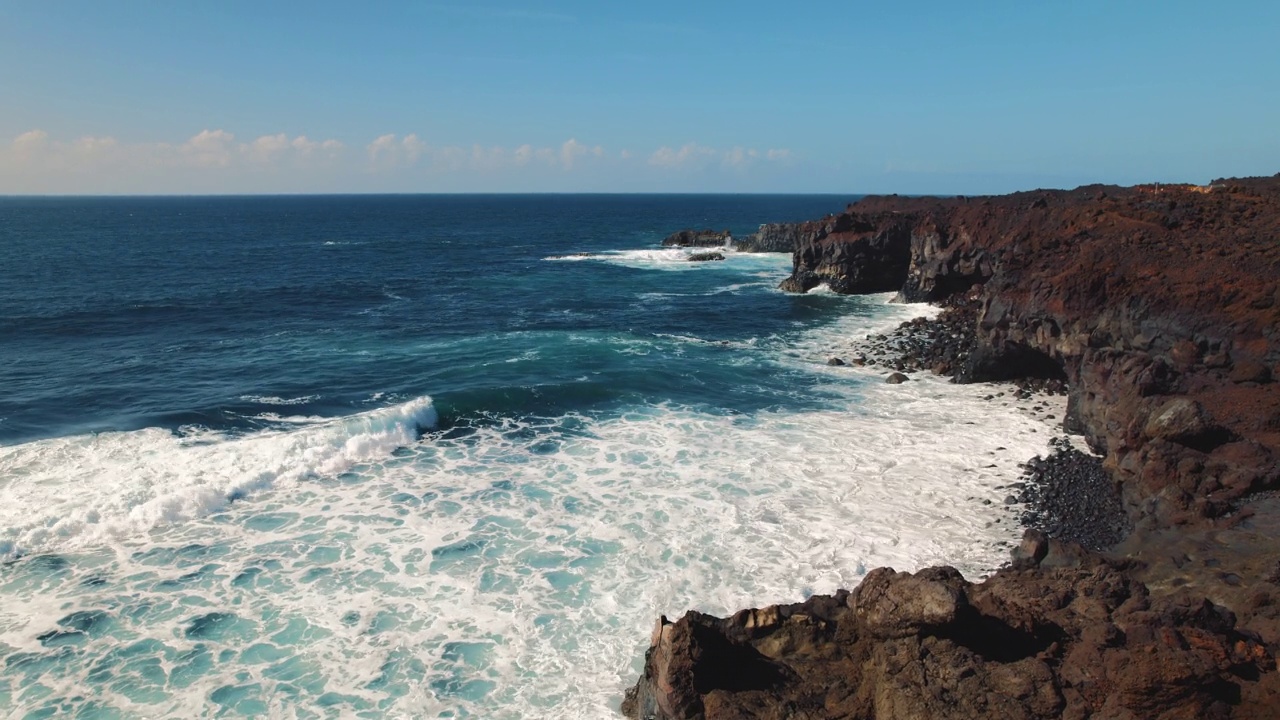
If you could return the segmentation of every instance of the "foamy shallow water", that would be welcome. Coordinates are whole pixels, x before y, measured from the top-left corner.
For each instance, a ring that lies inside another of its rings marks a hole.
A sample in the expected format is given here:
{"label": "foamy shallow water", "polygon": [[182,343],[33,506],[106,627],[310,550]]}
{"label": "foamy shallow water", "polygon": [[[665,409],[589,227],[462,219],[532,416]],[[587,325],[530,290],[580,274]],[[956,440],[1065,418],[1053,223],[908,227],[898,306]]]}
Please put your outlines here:
{"label": "foamy shallow water", "polygon": [[1002,501],[1020,463],[1044,450],[1053,430],[1022,402],[1007,407],[982,400],[992,390],[919,375],[905,385],[887,386],[871,371],[822,364],[850,341],[929,311],[918,306],[892,306],[874,320],[850,318],[775,347],[776,364],[818,374],[833,402],[822,410],[725,415],[676,406],[640,406],[617,418],[573,415],[537,421],[512,421],[414,439],[414,429],[435,422],[428,398],[337,421],[301,420],[292,428],[239,437],[174,435],[154,430],[44,441],[0,449],[1,517],[9,550],[33,553],[0,569],[0,707],[80,717],[243,715],[338,717],[609,718],[639,672],[652,621],[693,609],[722,614],[748,606],[796,600],[856,584],[869,569],[886,564],[906,571],[945,562],[976,578],[1002,563],[1019,530]]}

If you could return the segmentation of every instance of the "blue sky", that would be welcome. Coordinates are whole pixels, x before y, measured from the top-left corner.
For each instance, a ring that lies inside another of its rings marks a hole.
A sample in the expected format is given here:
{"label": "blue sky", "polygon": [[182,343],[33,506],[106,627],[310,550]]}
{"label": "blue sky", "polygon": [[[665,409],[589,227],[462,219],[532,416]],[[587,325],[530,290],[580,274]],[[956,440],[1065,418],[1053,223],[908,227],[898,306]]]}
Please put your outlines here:
{"label": "blue sky", "polygon": [[539,191],[984,193],[1100,182],[1206,182],[1216,176],[1280,173],[1280,3],[1274,2],[860,2],[514,2],[470,3],[57,2],[0,0],[0,193],[511,192]]}

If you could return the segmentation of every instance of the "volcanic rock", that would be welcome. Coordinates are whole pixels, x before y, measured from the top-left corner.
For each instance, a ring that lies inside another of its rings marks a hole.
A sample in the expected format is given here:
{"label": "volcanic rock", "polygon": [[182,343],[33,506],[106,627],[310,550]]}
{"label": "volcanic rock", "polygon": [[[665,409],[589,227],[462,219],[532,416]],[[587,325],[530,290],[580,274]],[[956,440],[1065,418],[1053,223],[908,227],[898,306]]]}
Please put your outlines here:
{"label": "volcanic rock", "polygon": [[1064,431],[1082,435],[1096,457],[1058,440],[1049,456],[1031,460],[1010,509],[1030,528],[1011,565],[975,585],[945,567],[908,574],[874,570],[857,589],[796,604],[741,611],[726,620],[693,613],[675,623],[661,622],[642,676],[622,707],[632,718],[859,718],[1272,718],[1280,704],[1280,680],[1273,653],[1280,645],[1280,565],[1274,543],[1280,532],[1280,382],[1280,224],[1279,175],[1191,185],[1097,186],[979,198],[867,197],[837,215],[769,230],[794,244],[792,273],[781,288],[802,293],[824,282],[839,293],[897,292],[900,300],[948,306],[939,318],[906,323],[895,332],[868,338],[865,363],[901,372],[928,369],[961,382],[1016,381],[1018,399],[1040,392],[1068,393]]}
{"label": "volcanic rock", "polygon": [[1068,547],[1048,554],[1039,570],[1006,569],[980,584],[967,583],[953,568],[930,568],[911,575],[886,568],[871,572],[854,592],[814,597],[802,603],[742,611],[725,620],[693,612],[673,624],[663,618],[656,630],[641,679],[628,693],[621,709],[629,718],[663,720],[718,719],[853,718],[872,720],[932,718],[1227,718],[1234,706],[1238,716],[1267,717],[1278,697],[1256,691],[1275,673],[1275,657],[1259,640],[1237,630],[1234,616],[1190,593],[1156,599],[1127,567]]}
{"label": "volcanic rock", "polygon": [[663,240],[662,245],[668,247],[722,247],[732,244],[733,239],[729,230],[717,231],[708,229],[700,230],[686,229],[674,233]]}
{"label": "volcanic rock", "polygon": [[722,261],[726,258],[721,252],[696,252],[690,254],[686,259],[687,261],[692,262],[718,261]]}

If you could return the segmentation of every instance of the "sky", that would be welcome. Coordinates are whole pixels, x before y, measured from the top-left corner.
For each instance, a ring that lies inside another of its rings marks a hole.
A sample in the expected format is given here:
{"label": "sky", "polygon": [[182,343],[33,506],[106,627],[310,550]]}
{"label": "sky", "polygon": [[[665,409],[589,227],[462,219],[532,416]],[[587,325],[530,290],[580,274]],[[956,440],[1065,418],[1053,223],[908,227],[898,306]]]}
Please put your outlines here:
{"label": "sky", "polygon": [[1280,172],[1280,2],[1243,0],[1225,3],[1132,0],[916,2],[700,0],[494,2],[323,2],[0,0],[0,194],[211,194],[373,192],[675,192],[980,194],[1093,183],[1190,182]]}

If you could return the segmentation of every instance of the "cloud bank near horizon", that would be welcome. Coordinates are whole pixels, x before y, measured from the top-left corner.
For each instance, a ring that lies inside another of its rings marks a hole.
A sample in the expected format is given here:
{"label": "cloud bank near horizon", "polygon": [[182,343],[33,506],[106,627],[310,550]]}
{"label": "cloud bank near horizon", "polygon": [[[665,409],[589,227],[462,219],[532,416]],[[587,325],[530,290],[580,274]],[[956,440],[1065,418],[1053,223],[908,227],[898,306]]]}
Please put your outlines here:
{"label": "cloud bank near horizon", "polygon": [[786,148],[714,147],[691,143],[648,150],[612,149],[571,138],[558,145],[436,145],[415,134],[383,134],[356,148],[339,140],[278,133],[243,141],[224,129],[205,129],[181,142],[122,142],[113,137],[86,135],[73,140],[55,138],[41,128],[22,133],[0,148],[0,194],[185,194],[196,193],[454,191],[588,191],[649,184],[660,190],[664,181],[680,178],[725,178],[731,184],[755,177],[766,180],[772,171],[796,165],[796,155]]}

